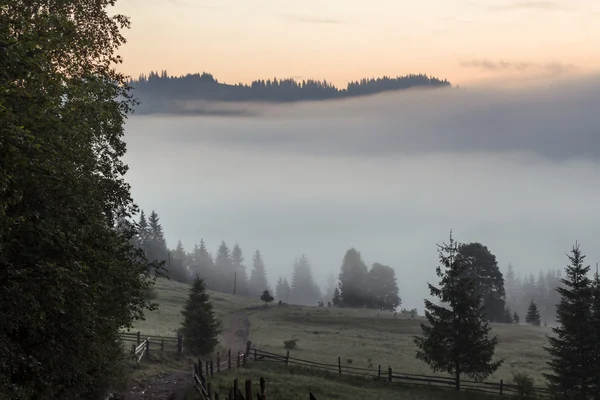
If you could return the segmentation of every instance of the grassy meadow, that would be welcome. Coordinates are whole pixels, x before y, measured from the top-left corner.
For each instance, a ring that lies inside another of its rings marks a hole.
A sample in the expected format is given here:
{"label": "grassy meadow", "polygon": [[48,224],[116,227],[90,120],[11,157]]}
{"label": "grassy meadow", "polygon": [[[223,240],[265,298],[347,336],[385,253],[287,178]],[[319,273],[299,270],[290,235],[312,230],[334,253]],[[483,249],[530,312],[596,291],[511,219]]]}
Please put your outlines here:
{"label": "grassy meadow", "polygon": [[[243,315],[250,320],[250,336],[254,347],[271,352],[285,354],[283,341],[294,338],[299,339],[297,349],[291,351],[291,357],[333,364],[337,364],[337,356],[341,357],[342,364],[357,367],[371,367],[375,369],[381,364],[383,370],[390,366],[397,372],[434,375],[427,365],[415,359],[415,347],[413,337],[419,334],[422,318],[406,318],[372,310],[307,307],[282,307],[272,304],[268,308],[260,307],[261,301],[221,293],[209,292],[215,309],[223,321],[226,332],[233,315]],[[500,339],[495,356],[504,359],[504,364],[489,380],[511,383],[513,372],[527,372],[532,376],[537,386],[545,386],[542,373],[547,371],[546,362],[548,358],[543,348],[547,341],[546,335],[551,333],[550,328],[493,324],[493,333]],[[150,335],[174,335],[181,322],[181,309],[186,300],[189,286],[172,281],[160,280],[156,287],[156,300],[159,304],[159,310],[147,314],[146,320],[137,322],[134,329]],[[276,386],[289,372],[253,364],[248,372],[255,370]],[[323,372],[318,372],[315,376],[295,377],[295,381],[323,379]],[[386,399],[387,395],[383,393],[377,398]],[[327,398],[342,398],[327,394]],[[348,388],[354,393],[358,388]],[[344,381],[336,384],[348,384]]]}

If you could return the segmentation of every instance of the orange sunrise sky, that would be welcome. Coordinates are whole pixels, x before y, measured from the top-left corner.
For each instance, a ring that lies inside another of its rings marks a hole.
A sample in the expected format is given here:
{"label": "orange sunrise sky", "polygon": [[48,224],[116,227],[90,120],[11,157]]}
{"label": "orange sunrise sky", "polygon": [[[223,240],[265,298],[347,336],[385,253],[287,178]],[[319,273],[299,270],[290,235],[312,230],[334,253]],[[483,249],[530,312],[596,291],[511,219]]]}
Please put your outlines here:
{"label": "orange sunrise sky", "polygon": [[600,0],[513,1],[507,0],[424,0],[411,2],[402,0],[304,0],[300,1],[282,0],[118,0],[114,11],[131,17],[132,29],[124,32],[129,42],[119,50],[125,61],[120,69],[133,76],[153,70],[165,70],[174,75],[206,71],[214,74],[219,81],[233,83],[272,78],[325,79],[339,86],[364,77],[393,76],[411,73],[427,73],[459,85],[508,77],[514,80],[540,76],[590,73],[600,69]]}

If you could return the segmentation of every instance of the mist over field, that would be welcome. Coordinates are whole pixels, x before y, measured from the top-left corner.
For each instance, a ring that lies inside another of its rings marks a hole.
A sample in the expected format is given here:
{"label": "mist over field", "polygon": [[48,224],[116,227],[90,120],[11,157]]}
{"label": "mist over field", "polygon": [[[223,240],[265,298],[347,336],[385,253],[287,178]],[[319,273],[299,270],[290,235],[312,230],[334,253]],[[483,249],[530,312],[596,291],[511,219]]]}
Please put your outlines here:
{"label": "mist over field", "polygon": [[279,275],[290,278],[294,259],[305,253],[322,289],[330,272],[337,276],[345,251],[351,246],[359,250],[368,266],[377,261],[396,269],[403,307],[422,309],[422,298],[428,295],[426,282],[435,280],[436,244],[445,240],[451,227],[460,242],[478,241],[491,248],[503,272],[510,261],[520,273],[563,267],[567,262],[566,254],[577,239],[591,264],[600,261],[600,87],[600,76],[521,88],[482,87],[465,89],[413,90],[356,99],[276,105],[230,104],[245,116],[198,116],[152,115],[130,117],[126,127],[128,178],[136,202],[145,210],[157,210],[171,249],[180,238],[188,250],[203,237],[214,254],[222,239],[230,245],[240,243],[249,267],[254,249],[261,249],[272,286]]}

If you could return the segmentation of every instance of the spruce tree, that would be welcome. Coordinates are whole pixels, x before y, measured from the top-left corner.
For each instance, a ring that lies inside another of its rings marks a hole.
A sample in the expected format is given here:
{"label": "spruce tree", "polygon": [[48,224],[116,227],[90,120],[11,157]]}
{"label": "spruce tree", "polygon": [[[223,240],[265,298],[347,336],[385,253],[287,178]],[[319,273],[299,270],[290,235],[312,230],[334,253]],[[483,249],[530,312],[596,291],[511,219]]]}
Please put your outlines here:
{"label": "spruce tree", "polygon": [[338,307],[342,305],[341,294],[340,290],[336,287],[334,290],[334,293],[331,301],[333,306],[334,306]]}
{"label": "spruce tree", "polygon": [[232,264],[236,274],[236,295],[249,296],[248,279],[246,271],[246,266],[243,264],[244,260],[243,253],[241,247],[236,243],[232,251],[231,256],[232,260]]}
{"label": "spruce tree", "polygon": [[593,355],[594,353],[594,359],[593,363],[594,367],[593,376],[594,378],[592,383],[594,392],[593,397],[595,400],[600,399],[600,277],[597,263],[592,289],[593,295],[592,316],[592,320],[591,320],[593,332],[595,333],[594,348]]}
{"label": "spruce tree", "polygon": [[221,322],[217,319],[213,310],[213,306],[206,291],[204,280],[198,276],[196,276],[189,292],[189,296],[182,311],[183,321],[181,331],[184,339],[183,343],[186,350],[195,355],[207,354],[213,351],[218,343],[218,336],[221,331]]}
{"label": "spruce tree", "polygon": [[223,240],[220,245],[215,258],[215,276],[216,290],[225,293],[233,293],[234,287],[234,269],[229,248]]}
{"label": "spruce tree", "polygon": [[541,320],[539,312],[537,306],[533,300],[530,303],[526,317],[526,323],[531,325],[540,326],[541,324]]}
{"label": "spruce tree", "polygon": [[440,264],[435,271],[440,278],[440,288],[429,284],[430,294],[439,299],[439,305],[425,299],[427,324],[421,324],[422,335],[414,339],[418,349],[416,357],[430,365],[433,371],[445,371],[455,377],[456,389],[460,390],[460,379],[463,374],[477,380],[482,380],[497,370],[503,361],[492,361],[498,337],[488,338],[491,329],[488,323],[480,292],[476,290],[477,286],[469,272],[469,262],[459,254],[457,245],[450,232],[450,240],[448,244],[438,245]]}
{"label": "spruce tree", "polygon": [[342,264],[339,276],[339,287],[341,294],[342,301],[346,307],[355,307],[360,308],[365,306],[368,301],[367,284],[367,280],[368,270],[367,266],[362,259],[360,252],[352,248],[345,253]]}
{"label": "spruce tree", "polygon": [[270,291],[270,288],[268,282],[266,270],[262,256],[259,250],[256,250],[253,259],[253,269],[252,269],[249,281],[249,291],[251,297],[256,297],[260,296],[262,292],[266,289]]}
{"label": "spruce tree", "polygon": [[260,298],[260,300],[265,302],[265,306],[266,306],[275,299],[273,297],[270,293],[269,290],[264,290]]}
{"label": "spruce tree", "polygon": [[519,315],[515,312],[512,317],[515,324],[519,324],[520,320]]}
{"label": "spruce tree", "polygon": [[294,264],[291,288],[291,301],[293,304],[306,305],[315,305],[315,300],[321,298],[320,290],[316,283],[315,283],[310,264],[306,256],[302,255]]}
{"label": "spruce tree", "polygon": [[597,333],[594,329],[593,318],[593,288],[591,280],[587,277],[590,267],[583,264],[585,257],[581,252],[577,243],[569,254],[570,265],[566,267],[566,276],[562,281],[564,286],[558,289],[561,298],[556,310],[556,319],[559,326],[552,329],[555,335],[548,338],[549,344],[546,349],[552,359],[548,364],[554,373],[544,374],[554,391],[567,399],[578,399],[585,400],[592,397],[594,377],[598,370],[595,361],[594,353],[597,346]]}

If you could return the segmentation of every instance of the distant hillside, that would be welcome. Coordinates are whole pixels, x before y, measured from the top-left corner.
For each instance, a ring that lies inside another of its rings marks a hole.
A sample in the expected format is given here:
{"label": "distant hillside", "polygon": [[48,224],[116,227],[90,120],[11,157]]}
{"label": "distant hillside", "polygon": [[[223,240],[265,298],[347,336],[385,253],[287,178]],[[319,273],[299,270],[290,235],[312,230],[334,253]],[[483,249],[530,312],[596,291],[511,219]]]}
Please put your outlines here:
{"label": "distant hillside", "polygon": [[159,72],[152,72],[148,75],[143,75],[130,81],[135,95],[143,104],[136,110],[140,113],[167,112],[177,112],[173,109],[166,106],[168,102],[206,101],[223,102],[241,102],[245,101],[272,102],[290,102],[312,100],[324,100],[345,98],[376,94],[388,91],[401,90],[416,87],[428,87],[435,88],[452,86],[446,79],[442,80],[422,74],[413,74],[392,78],[385,76],[381,78],[372,78],[348,83],[346,88],[340,89],[326,81],[310,80],[297,81],[293,79],[256,80],[249,85],[240,83],[235,85],[219,82],[212,74],[206,73],[189,74],[177,77],[168,75],[166,71]]}

